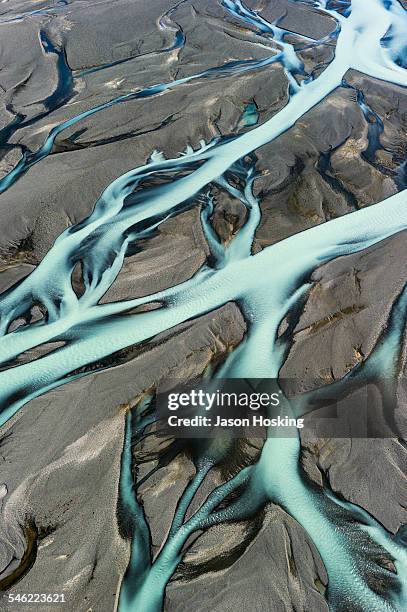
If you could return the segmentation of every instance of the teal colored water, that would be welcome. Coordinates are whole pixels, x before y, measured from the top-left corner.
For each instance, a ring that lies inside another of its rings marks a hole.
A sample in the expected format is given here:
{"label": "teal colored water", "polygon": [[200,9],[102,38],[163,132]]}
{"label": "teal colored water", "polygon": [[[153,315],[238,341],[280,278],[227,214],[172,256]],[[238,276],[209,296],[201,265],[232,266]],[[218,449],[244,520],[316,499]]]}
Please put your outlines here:
{"label": "teal colored water", "polygon": [[243,113],[240,121],[240,125],[244,127],[249,127],[257,124],[259,119],[259,115],[256,104],[253,102],[247,105]]}
{"label": "teal colored water", "polygon": [[[407,197],[403,191],[377,204],[296,234],[253,255],[251,247],[261,216],[259,203],[252,191],[256,175],[249,154],[278,137],[339,86],[350,68],[403,87],[407,86],[403,38],[407,33],[405,12],[396,0],[357,0],[341,3],[342,11],[331,8],[338,3],[321,0],[313,4],[336,20],[337,26],[331,36],[337,39],[334,60],[317,78],[298,79],[305,71],[282,25],[269,23],[238,0],[220,1],[232,17],[249,26],[276,43],[280,50],[265,60],[234,62],[191,76],[114,99],[55,127],[37,152],[26,156],[0,183],[3,192],[25,172],[48,155],[59,132],[89,116],[122,101],[161,94],[175,87],[183,87],[193,79],[221,78],[223,74],[241,74],[281,62],[289,82],[289,99],[285,107],[262,125],[252,108],[246,109],[246,126],[257,125],[234,138],[216,139],[196,150],[188,146],[182,156],[170,160],[154,151],[149,162],[117,178],[104,191],[87,219],[63,232],[39,266],[24,281],[1,296],[0,363],[4,365],[25,351],[52,340],[65,341],[64,345],[41,358],[0,373],[0,424],[4,424],[33,398],[80,375],[71,373],[126,347],[143,341],[232,301],[238,301],[248,325],[247,337],[222,368],[222,377],[277,377],[284,362],[285,346],[277,337],[278,324],[308,291],[312,270],[334,258],[362,250],[407,228]],[[120,502],[131,526],[131,553],[119,600],[119,612],[155,612],[161,609],[166,586],[182,557],[182,546],[193,532],[226,519],[246,516],[270,500],[278,503],[302,525],[317,546],[329,574],[328,600],[331,610],[354,608],[367,611],[406,610],[406,548],[359,508],[337,499],[331,492],[310,488],[299,467],[300,444],[295,431],[289,438],[268,438],[257,465],[242,470],[235,478],[216,489],[194,515],[186,520],[189,503],[222,449],[211,449],[196,462],[196,476],[183,496],[166,541],[153,563],[147,522],[135,493],[132,472],[132,416],[127,416],[120,483]],[[191,280],[146,297],[102,305],[98,303],[117,277],[129,245],[145,237],[180,210],[199,203],[202,207],[201,221],[213,258]],[[209,185],[213,184],[227,190],[247,207],[247,222],[226,248],[220,243],[209,221],[213,208]],[[377,368],[392,374],[406,320],[406,291],[393,308],[391,323],[371,357],[358,374],[368,377]],[[367,552],[373,540],[394,557],[399,575],[375,567],[395,583],[385,598],[373,591],[365,578],[373,569]],[[44,304],[49,318],[8,333],[9,324],[36,302]],[[221,500],[244,482],[248,492],[223,512],[215,510]],[[72,291],[71,276],[78,261],[82,263],[85,291],[80,298]],[[143,181],[158,172],[174,179],[164,185],[143,187]],[[135,307],[152,301],[163,304],[160,308],[135,315],[125,314]],[[226,172],[240,178],[232,186]],[[321,43],[306,38],[307,46]],[[173,176],[182,169],[182,178]]]}

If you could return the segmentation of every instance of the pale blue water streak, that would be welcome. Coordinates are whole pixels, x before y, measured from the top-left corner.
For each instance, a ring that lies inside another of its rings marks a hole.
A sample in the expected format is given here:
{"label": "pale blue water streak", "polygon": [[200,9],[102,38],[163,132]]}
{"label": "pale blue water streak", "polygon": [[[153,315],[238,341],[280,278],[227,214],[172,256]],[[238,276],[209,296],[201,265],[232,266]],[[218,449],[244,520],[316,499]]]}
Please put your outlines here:
{"label": "pale blue water streak", "polygon": [[5,24],[16,23],[32,16],[39,15],[45,15],[52,14],[56,11],[63,9],[68,5],[68,0],[58,0],[55,5],[46,8],[40,9],[36,9],[19,14],[16,14],[11,17],[0,17],[0,25]]}

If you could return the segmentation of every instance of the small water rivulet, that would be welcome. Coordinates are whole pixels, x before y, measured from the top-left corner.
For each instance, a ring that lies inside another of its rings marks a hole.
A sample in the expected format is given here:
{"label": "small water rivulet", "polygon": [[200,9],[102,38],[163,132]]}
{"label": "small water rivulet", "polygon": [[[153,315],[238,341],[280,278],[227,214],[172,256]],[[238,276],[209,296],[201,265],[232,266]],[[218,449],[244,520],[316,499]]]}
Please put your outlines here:
{"label": "small water rivulet", "polygon": [[181,0],[179,4],[165,12],[158,21],[160,30],[170,32],[174,35],[174,42],[169,46],[153,52],[135,56],[131,56],[93,67],[77,71],[75,76],[79,78],[110,68],[120,65],[147,55],[153,55],[164,54],[179,50],[183,48],[185,43],[185,36],[181,27],[176,22],[172,20],[172,15],[185,0]]}
{"label": "small water rivulet", "polygon": [[[296,81],[303,68],[280,26],[265,21],[238,1],[221,3],[238,18],[273,38],[281,50],[270,58],[255,63],[256,67],[282,61],[290,87],[289,103],[271,119],[242,134],[202,144],[198,151],[188,147],[182,157],[167,160],[156,151],[147,164],[122,175],[104,190],[89,218],[62,233],[34,273],[3,295],[0,304],[2,336],[0,340],[1,362],[3,366],[31,348],[53,341],[63,341],[64,345],[36,360],[0,372],[1,424],[8,422],[30,399],[86,373],[77,371],[129,345],[136,344],[230,302],[238,301],[249,328],[245,339],[226,362],[220,374],[231,377],[277,377],[285,359],[286,347],[276,336],[281,321],[310,287],[309,277],[315,268],[337,257],[357,252],[407,228],[406,194],[399,193],[377,204],[304,231],[252,255],[251,248],[260,217],[260,204],[253,194],[253,184],[256,178],[252,153],[260,146],[275,139],[341,84],[350,67],[399,85],[407,86],[407,73],[393,57],[400,58],[400,38],[393,33],[382,47],[381,41],[389,31],[399,32],[404,19],[398,3],[370,0],[367,12],[365,0],[356,0],[339,12],[331,2],[316,2],[316,6],[339,21],[335,58],[317,78]],[[312,489],[299,468],[300,443],[297,437],[268,439],[257,464],[243,471],[214,491],[192,518],[185,519],[190,500],[218,457],[212,448],[196,459],[196,475],[183,496],[167,540],[153,563],[149,535],[143,511],[133,490],[131,445],[133,415],[127,415],[120,484],[121,505],[131,524],[132,545],[129,565],[122,587],[118,610],[124,612],[161,610],[166,585],[182,557],[182,547],[191,533],[221,521],[247,516],[270,500],[279,504],[304,527],[321,554],[329,575],[327,598],[332,610],[355,607],[362,610],[403,610],[407,606],[405,579],[406,552],[402,542],[392,538],[365,512],[336,498],[331,492]],[[212,255],[212,262],[203,266],[191,279],[176,286],[142,298],[101,305],[99,301],[117,277],[129,245],[147,236],[170,216],[199,203],[202,207],[201,221]],[[246,223],[226,248],[219,242],[210,225],[212,183],[237,198],[247,207]],[[382,365],[393,361],[407,313],[401,298],[393,314],[395,323],[371,357]],[[28,158],[2,181],[4,190],[22,174],[49,153],[58,132],[107,105],[101,105],[55,128],[35,158]],[[9,332],[9,325],[38,301],[47,309],[47,319]],[[395,558],[398,576],[369,560],[369,549],[375,543]],[[72,289],[71,276],[78,261],[82,264],[85,291],[79,298]],[[247,491],[228,508],[219,512],[216,507],[230,492],[244,484]],[[377,593],[366,580],[368,572],[376,572],[389,586],[385,593]],[[143,187],[143,181],[163,172],[171,180],[161,185]],[[187,82],[183,80],[129,95],[143,97]],[[151,301],[162,307],[135,315],[125,313]],[[255,64],[238,63],[225,69],[239,74]],[[228,179],[238,175],[241,190]],[[222,75],[222,69],[216,68],[210,74]],[[125,96],[107,104],[114,105]]]}
{"label": "small water rivulet", "polygon": [[57,0],[54,6],[40,9],[36,9],[19,14],[16,14],[11,17],[0,17],[0,25],[2,24],[13,23],[21,21],[29,17],[37,15],[47,15],[56,11],[60,10],[64,8],[69,4],[69,0]]}

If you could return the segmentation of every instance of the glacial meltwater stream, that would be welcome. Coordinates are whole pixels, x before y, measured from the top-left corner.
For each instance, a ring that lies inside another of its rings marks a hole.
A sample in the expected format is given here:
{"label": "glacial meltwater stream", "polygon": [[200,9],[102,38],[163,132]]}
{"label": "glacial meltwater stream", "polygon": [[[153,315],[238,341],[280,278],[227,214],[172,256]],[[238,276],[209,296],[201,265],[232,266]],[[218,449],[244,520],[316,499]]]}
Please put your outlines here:
{"label": "glacial meltwater stream", "polygon": [[[237,300],[249,327],[245,338],[220,370],[223,377],[278,377],[287,349],[277,333],[280,322],[307,292],[313,269],[337,257],[357,252],[407,228],[407,196],[401,192],[377,204],[303,231],[252,255],[252,242],[261,217],[260,203],[252,192],[256,178],[252,152],[275,139],[338,87],[347,86],[345,76],[349,68],[403,87],[407,86],[406,56],[407,16],[398,0],[314,1],[312,6],[336,20],[337,26],[330,38],[336,42],[334,58],[318,77],[307,76],[290,40],[296,34],[266,20],[239,0],[219,0],[231,17],[258,33],[262,47],[270,41],[270,59],[233,62],[191,76],[131,93],[89,110],[54,127],[37,153],[26,153],[14,169],[0,181],[2,193],[50,153],[58,133],[101,110],[122,102],[153,96],[196,80],[241,74],[280,62],[288,79],[289,97],[286,106],[265,123],[259,124],[256,109],[250,108],[241,122],[252,129],[233,137],[215,139],[195,151],[186,143],[185,153],[171,160],[154,151],[146,165],[130,170],[106,187],[88,218],[63,232],[37,268],[27,278],[3,294],[0,301],[0,362],[3,367],[34,347],[56,340],[63,345],[34,361],[0,372],[1,426],[14,417],[33,398],[85,374],[84,367],[130,345],[146,341],[157,334]],[[195,514],[186,519],[189,503],[215,460],[210,454],[197,461],[197,473],[184,493],[166,541],[154,561],[151,556],[150,533],[132,481],[132,416],[127,415],[119,494],[133,528],[131,555],[118,602],[119,612],[158,612],[163,606],[165,588],[182,557],[182,549],[191,533],[222,521],[249,516],[269,501],[279,503],[309,533],[328,571],[329,581],[326,597],[331,610],[400,611],[407,609],[407,551],[402,538],[393,537],[367,513],[336,498],[332,492],[310,487],[299,465],[300,443],[297,436],[266,439],[259,461],[213,491]],[[129,246],[153,233],[160,224],[186,208],[200,205],[202,226],[213,257],[191,279],[176,286],[142,298],[106,304],[98,304],[119,273]],[[212,184],[240,200],[247,209],[246,223],[227,246],[220,244],[211,226]],[[394,307],[393,320],[371,356],[370,365],[392,369],[407,316],[407,298],[403,293]],[[47,318],[9,332],[10,324],[38,301],[47,309]],[[369,542],[375,542],[395,560],[397,575],[369,560]],[[76,264],[81,262],[85,291],[79,298],[72,288],[71,277]],[[160,25],[170,27],[176,39],[168,53],[184,44],[183,32],[175,26],[170,12]],[[367,576],[374,573],[388,580],[388,592],[380,594],[370,587]],[[226,509],[217,511],[220,501],[244,483],[246,492]],[[369,131],[368,159],[378,147],[380,123]],[[171,179],[164,184],[142,186],[144,181],[159,173]],[[153,301],[161,307],[129,315],[133,308]],[[373,116],[361,94],[357,99],[368,123]],[[299,36],[305,45],[316,45],[322,42]]]}

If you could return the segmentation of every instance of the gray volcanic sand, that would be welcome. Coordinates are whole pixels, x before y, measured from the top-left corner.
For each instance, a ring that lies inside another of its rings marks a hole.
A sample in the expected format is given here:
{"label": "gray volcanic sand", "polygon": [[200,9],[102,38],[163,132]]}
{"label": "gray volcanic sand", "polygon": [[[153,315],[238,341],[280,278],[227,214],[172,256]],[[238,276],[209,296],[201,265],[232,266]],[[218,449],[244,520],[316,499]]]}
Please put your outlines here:
{"label": "gray volcanic sand", "polygon": [[[123,437],[125,405],[163,378],[201,373],[214,357],[222,355],[229,347],[239,343],[244,332],[244,323],[237,308],[231,303],[191,324],[182,324],[175,335],[172,330],[157,337],[149,350],[110,370],[108,374],[96,373],[50,392],[31,402],[3,428],[3,439],[1,444],[2,476],[9,492],[2,509],[5,518],[0,527],[0,542],[9,542],[21,556],[25,547],[22,528],[27,522],[34,524],[41,535],[36,561],[31,570],[10,592],[29,592],[65,593],[69,611],[85,612],[91,606],[97,610],[112,610],[129,554],[129,545],[119,536],[117,510],[118,484]],[[0,564],[3,568],[11,561],[14,549],[4,546],[1,550]],[[157,499],[154,507],[158,510],[161,503],[168,507],[169,499],[164,495]],[[43,611],[53,610],[56,606],[42,606]],[[27,609],[35,609],[27,603]]]}
{"label": "gray volcanic sand", "polygon": [[[1,481],[7,486],[0,526],[0,573],[26,551],[26,526],[34,526],[38,533],[38,553],[32,568],[9,592],[65,592],[67,603],[63,609],[81,612],[114,610],[130,550],[117,514],[118,486],[125,411],[146,390],[168,376],[194,377],[242,341],[247,327],[237,306],[231,304],[161,335],[143,347],[124,349],[111,369],[91,374],[32,401],[2,429],[0,444]],[[55,7],[54,2],[15,1],[0,4],[0,19],[48,7],[50,12],[0,26],[0,128],[6,128],[18,113],[30,124],[9,136],[9,147],[0,150],[0,177],[17,163],[24,147],[36,152],[55,125],[97,105],[145,87],[196,74],[229,61],[264,59],[277,52],[277,46],[230,16],[213,0],[190,1],[74,0],[66,7]],[[62,230],[88,216],[103,189],[119,175],[145,162],[154,149],[175,157],[189,145],[246,130],[239,121],[247,104],[255,102],[261,123],[275,115],[287,102],[287,81],[280,64],[243,74],[200,79],[149,99],[130,100],[100,112],[59,134],[50,156],[32,168],[0,198],[0,291],[4,291],[33,271]],[[263,217],[254,242],[255,252],[299,231],[382,200],[398,190],[393,171],[405,151],[406,91],[350,70],[346,81],[364,92],[366,101],[385,123],[376,165],[360,156],[367,146],[367,125],[352,89],[339,88],[303,117],[292,129],[256,152],[255,192],[261,199]],[[179,612],[190,610],[220,612],[224,610],[327,611],[323,592],[328,580],[317,551],[302,528],[279,508],[271,505],[251,521],[212,528],[194,544],[168,587],[165,610]],[[405,282],[405,237],[403,233],[355,255],[338,259],[314,271],[313,284],[297,323],[282,375],[296,378],[304,390],[340,379],[355,364],[366,359],[386,325],[391,307]],[[321,470],[328,472],[332,489],[367,509],[393,533],[406,519],[406,448],[394,440],[304,439],[303,465],[310,479],[321,487]],[[208,257],[197,207],[166,222],[152,239],[143,242],[141,251],[127,258],[120,274],[102,301],[114,301],[149,294],[189,279]],[[194,468],[184,453],[142,486],[141,494],[151,526],[154,553],[163,541],[180,494]],[[247,5],[260,11],[267,20],[282,17],[281,25],[303,36],[319,38],[335,30],[335,22],[303,2],[247,0]],[[212,225],[225,243],[244,223],[245,207],[218,188]],[[63,52],[74,79],[68,101],[50,112],[44,102],[58,84],[56,54],[43,52],[39,39],[40,30]],[[334,42],[298,53],[309,71],[321,72],[333,57]],[[182,27],[187,43],[178,51],[155,53],[172,45],[175,33],[158,28],[157,19],[172,7],[172,27]],[[216,472],[206,479],[201,497],[225,478]],[[20,359],[31,359],[55,346],[38,347]],[[321,172],[321,157],[331,150],[329,172]],[[116,62],[116,66],[82,75],[82,71]],[[38,307],[31,309],[33,321],[43,316]],[[17,609],[0,601],[1,611]],[[44,612],[57,607],[42,605]]]}

